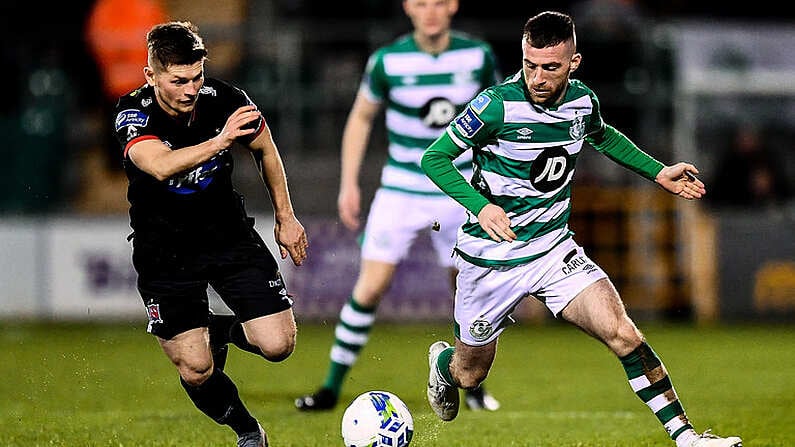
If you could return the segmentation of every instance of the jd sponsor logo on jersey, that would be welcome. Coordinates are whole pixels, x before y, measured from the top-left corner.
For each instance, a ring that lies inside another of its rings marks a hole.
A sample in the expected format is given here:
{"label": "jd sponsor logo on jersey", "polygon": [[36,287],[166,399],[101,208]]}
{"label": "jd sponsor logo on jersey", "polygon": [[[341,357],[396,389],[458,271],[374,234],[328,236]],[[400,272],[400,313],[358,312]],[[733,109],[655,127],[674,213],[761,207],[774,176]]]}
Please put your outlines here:
{"label": "jd sponsor logo on jersey", "polygon": [[470,138],[474,136],[484,125],[483,121],[479,118],[471,108],[467,107],[465,111],[455,120],[456,129],[464,136]]}
{"label": "jd sponsor logo on jersey", "polygon": [[478,319],[471,324],[469,328],[469,332],[473,339],[477,341],[483,341],[487,339],[492,334],[493,330],[491,323],[487,321],[482,319]]}
{"label": "jd sponsor logo on jersey", "polygon": [[149,116],[138,109],[127,109],[118,113],[115,122],[115,127],[116,131],[127,126],[136,126],[143,127],[147,125]]}
{"label": "jd sponsor logo on jersey", "polygon": [[448,98],[436,97],[429,100],[420,110],[420,116],[424,125],[434,128],[442,128],[448,125],[455,116],[456,112],[455,106]]}
{"label": "jd sponsor logo on jersey", "polygon": [[549,192],[560,188],[566,181],[570,170],[568,154],[563,147],[552,147],[544,150],[532,163],[530,171],[530,179],[533,185],[538,191],[545,192]]}

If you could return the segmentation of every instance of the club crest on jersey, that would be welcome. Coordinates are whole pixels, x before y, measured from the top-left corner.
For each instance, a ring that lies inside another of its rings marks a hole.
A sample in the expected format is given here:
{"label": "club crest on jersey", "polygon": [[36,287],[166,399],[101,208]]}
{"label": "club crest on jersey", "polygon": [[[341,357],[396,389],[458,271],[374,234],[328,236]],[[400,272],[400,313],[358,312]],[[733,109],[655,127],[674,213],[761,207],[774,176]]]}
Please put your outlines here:
{"label": "club crest on jersey", "polygon": [[482,113],[491,101],[490,97],[482,93],[475,98],[471,101],[470,106],[475,112],[479,114]]}
{"label": "club crest on jersey", "polygon": [[484,125],[484,123],[470,107],[467,107],[465,111],[455,119],[455,128],[464,136],[470,138],[474,136]]}
{"label": "club crest on jersey", "polygon": [[116,131],[127,126],[134,126],[145,127],[148,123],[149,116],[141,111],[136,109],[127,109],[118,113],[115,120],[115,127]]}
{"label": "club crest on jersey", "polygon": [[585,122],[583,116],[577,115],[572,122],[569,130],[569,134],[573,140],[579,140],[583,138],[585,134]]}
{"label": "club crest on jersey", "polygon": [[150,323],[163,323],[160,313],[159,304],[150,303],[146,307],[147,315]]}

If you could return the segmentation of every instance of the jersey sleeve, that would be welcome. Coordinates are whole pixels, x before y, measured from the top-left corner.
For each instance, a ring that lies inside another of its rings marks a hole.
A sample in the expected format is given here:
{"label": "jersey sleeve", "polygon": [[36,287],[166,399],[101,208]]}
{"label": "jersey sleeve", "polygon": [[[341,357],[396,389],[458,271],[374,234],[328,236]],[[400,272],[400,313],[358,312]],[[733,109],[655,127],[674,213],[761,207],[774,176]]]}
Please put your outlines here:
{"label": "jersey sleeve", "polygon": [[496,138],[496,134],[503,128],[504,107],[502,98],[490,89],[486,89],[471,100],[462,112],[448,125],[446,132],[454,143],[463,150],[472,147],[483,147]]}
{"label": "jersey sleeve", "polygon": [[147,109],[141,107],[137,107],[121,99],[117,105],[114,123],[114,135],[120,146],[123,152],[123,156],[127,157],[128,150],[131,146],[140,141],[158,139]]}
{"label": "jersey sleeve", "polygon": [[663,169],[664,165],[660,162],[636,146],[632,141],[619,131],[609,125],[605,124],[603,132],[593,135],[589,135],[586,139],[596,150],[602,153],[615,162],[637,173],[650,180],[654,180],[657,174]]}
{"label": "jersey sleeve", "polygon": [[462,154],[464,150],[454,143],[448,134],[443,134],[429,146],[424,153],[421,162],[421,167],[428,177],[445,193],[476,215],[489,203],[487,199],[479,193],[470,185],[453,164],[453,160]]}
{"label": "jersey sleeve", "polygon": [[600,103],[596,95],[591,91],[589,95],[592,103],[592,111],[589,118],[586,122],[586,136],[591,135],[598,134],[604,131],[605,124],[601,116]]}
{"label": "jersey sleeve", "polygon": [[383,62],[383,55],[381,51],[377,51],[369,57],[361,83],[359,91],[367,96],[372,102],[379,103],[383,102],[387,96],[389,87]]}

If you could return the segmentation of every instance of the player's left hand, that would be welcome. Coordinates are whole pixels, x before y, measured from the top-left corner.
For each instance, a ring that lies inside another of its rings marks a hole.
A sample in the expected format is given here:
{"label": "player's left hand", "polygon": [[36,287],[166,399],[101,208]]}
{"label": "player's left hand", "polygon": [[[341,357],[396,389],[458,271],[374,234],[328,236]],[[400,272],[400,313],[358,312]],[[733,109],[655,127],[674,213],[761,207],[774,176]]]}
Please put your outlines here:
{"label": "player's left hand", "polygon": [[689,163],[681,162],[674,165],[665,167],[656,175],[655,182],[666,190],[688,200],[699,199],[706,193],[705,184],[694,176],[700,172],[695,166]]}
{"label": "player's left hand", "polygon": [[289,255],[296,266],[300,266],[307,257],[308,241],[305,230],[301,223],[294,217],[282,221],[277,219],[274,229],[275,240],[279,247],[281,258],[284,259]]}

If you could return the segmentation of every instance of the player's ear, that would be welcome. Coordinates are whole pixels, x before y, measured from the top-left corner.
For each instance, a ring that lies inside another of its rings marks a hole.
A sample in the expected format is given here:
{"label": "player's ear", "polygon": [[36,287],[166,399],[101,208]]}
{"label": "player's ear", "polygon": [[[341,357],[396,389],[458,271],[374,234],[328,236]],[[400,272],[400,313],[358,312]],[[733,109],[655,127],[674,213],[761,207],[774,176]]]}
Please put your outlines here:
{"label": "player's ear", "polygon": [[155,74],[154,70],[150,67],[146,65],[143,69],[145,77],[147,82],[150,86],[154,86],[155,84]]}
{"label": "player's ear", "polygon": [[574,72],[579,66],[581,62],[582,58],[581,54],[579,53],[575,53],[572,57],[570,65],[569,72],[570,73]]}

